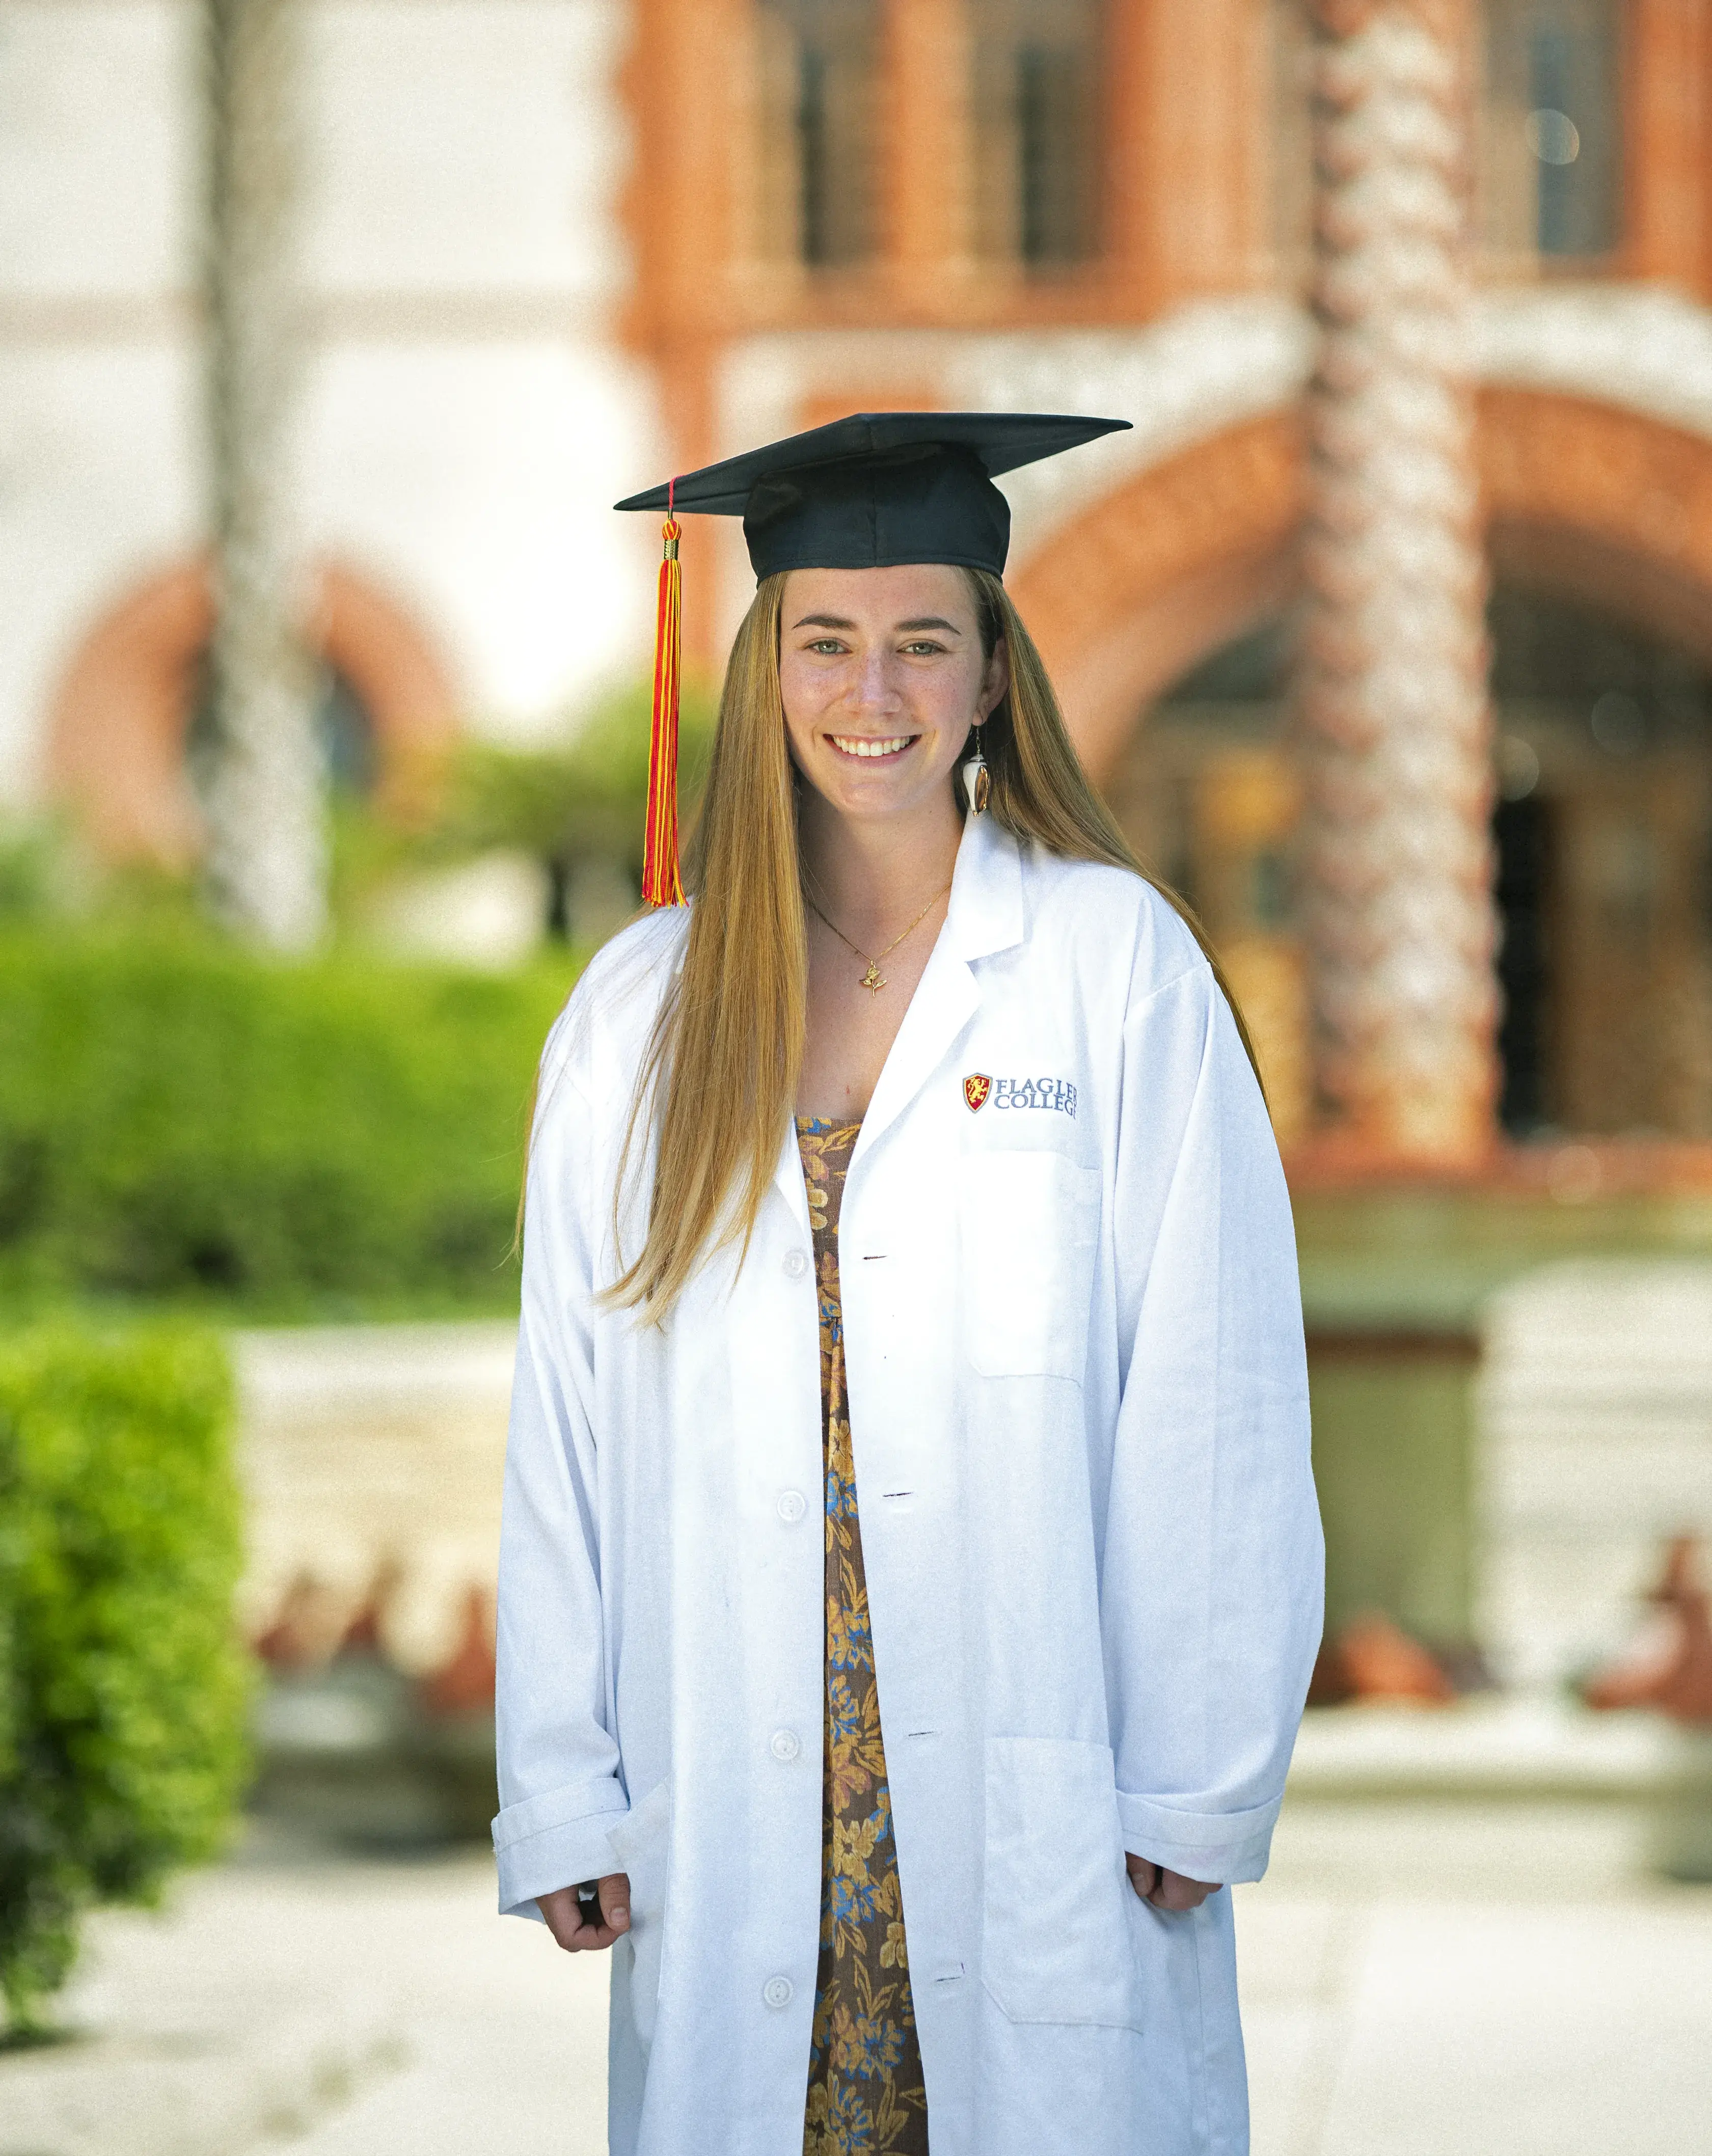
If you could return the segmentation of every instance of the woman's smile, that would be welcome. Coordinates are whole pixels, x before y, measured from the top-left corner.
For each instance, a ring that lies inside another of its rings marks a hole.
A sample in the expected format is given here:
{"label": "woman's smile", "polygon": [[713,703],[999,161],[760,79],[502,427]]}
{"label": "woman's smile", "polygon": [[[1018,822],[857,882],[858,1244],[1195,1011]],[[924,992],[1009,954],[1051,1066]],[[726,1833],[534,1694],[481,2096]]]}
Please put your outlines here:
{"label": "woman's smile", "polygon": [[877,737],[830,732],[826,737],[835,749],[846,756],[870,761],[896,757],[914,746],[921,738],[919,732]]}

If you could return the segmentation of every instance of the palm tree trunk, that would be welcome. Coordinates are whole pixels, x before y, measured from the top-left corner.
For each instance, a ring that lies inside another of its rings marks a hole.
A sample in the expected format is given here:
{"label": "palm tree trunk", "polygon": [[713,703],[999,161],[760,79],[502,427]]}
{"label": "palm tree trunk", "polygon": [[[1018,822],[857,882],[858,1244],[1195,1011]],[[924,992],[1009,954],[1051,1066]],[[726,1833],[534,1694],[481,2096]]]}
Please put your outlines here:
{"label": "palm tree trunk", "polygon": [[1319,1089],[1339,1127],[1376,1157],[1450,1167],[1479,1158],[1493,1141],[1497,1006],[1489,830],[1491,792],[1484,576],[1473,434],[1469,290],[1465,245],[1465,9],[1453,0],[1314,0],[1317,368],[1310,390],[1307,608],[1295,684],[1307,785],[1303,912],[1314,964]]}
{"label": "palm tree trunk", "polygon": [[277,947],[303,947],[316,940],[325,922],[322,763],[315,726],[315,672],[298,634],[303,600],[292,520],[292,431],[304,351],[295,248],[300,162],[297,135],[299,0],[203,0],[206,130],[206,408],[216,616],[209,680],[217,740],[208,797],[209,890],[218,911],[243,932]]}

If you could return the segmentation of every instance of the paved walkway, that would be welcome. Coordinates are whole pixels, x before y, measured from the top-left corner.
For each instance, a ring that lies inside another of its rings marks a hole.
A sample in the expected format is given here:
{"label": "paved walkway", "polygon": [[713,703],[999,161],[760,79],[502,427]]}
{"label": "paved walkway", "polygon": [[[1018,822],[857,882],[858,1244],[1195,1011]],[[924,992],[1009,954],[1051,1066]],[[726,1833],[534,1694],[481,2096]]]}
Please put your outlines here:
{"label": "paved walkway", "polygon": [[258,1842],[242,1858],[183,1882],[164,1913],[105,1912],[90,1924],[82,1966],[62,2008],[83,2041],[0,2058],[0,2156],[240,2156],[284,2149],[352,2156],[595,2156],[604,2151],[604,1972],[590,1959],[563,1957],[542,1930],[495,1916],[491,1861],[479,1853],[407,1863],[342,1862]]}
{"label": "paved walkway", "polygon": [[[1685,2156],[1712,2148],[1712,1889],[1665,1888],[1644,1876],[1636,1814],[1612,1802],[1345,1801],[1292,1799],[1267,1881],[1238,1892],[1257,2156]],[[256,2156],[289,2146],[301,2156],[594,2156],[604,2148],[604,1964],[559,1956],[538,1929],[492,1917],[490,1866],[479,1855],[401,1865],[302,1861],[262,1848],[183,1887],[166,1916],[109,1915],[93,1926],[87,1966],[69,2003],[88,2041],[0,2061],[0,2156]]]}
{"label": "paved walkway", "polygon": [[1640,1870],[1642,1828],[1635,1813],[1613,1804],[1427,1802],[1376,1804],[1294,1802],[1288,1806],[1267,1881],[1237,1892],[1256,2156],[1694,2156],[1712,2148],[1712,1889],[1654,1886]]}

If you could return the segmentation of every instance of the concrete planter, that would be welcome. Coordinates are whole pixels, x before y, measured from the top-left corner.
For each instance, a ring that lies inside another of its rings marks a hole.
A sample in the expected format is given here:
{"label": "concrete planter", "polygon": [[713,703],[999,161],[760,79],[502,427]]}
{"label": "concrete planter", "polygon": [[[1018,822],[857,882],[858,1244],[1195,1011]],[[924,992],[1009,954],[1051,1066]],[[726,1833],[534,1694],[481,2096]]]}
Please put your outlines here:
{"label": "concrete planter", "polygon": [[1670,1748],[1669,1767],[1657,1793],[1649,1820],[1648,1853],[1653,1870],[1678,1883],[1712,1884],[1712,1726],[1679,1729]]}
{"label": "concrete planter", "polygon": [[1712,1539],[1712,1206],[1703,1194],[1590,1195],[1591,1182],[1560,1175],[1527,1187],[1514,1167],[1486,1186],[1298,1188],[1295,1194],[1314,1421],[1314,1459],[1328,1537],[1328,1631],[1370,1609],[1470,1668],[1483,1656],[1500,1681],[1535,1692],[1577,1676],[1624,1645],[1666,1536],[1687,1531]]}

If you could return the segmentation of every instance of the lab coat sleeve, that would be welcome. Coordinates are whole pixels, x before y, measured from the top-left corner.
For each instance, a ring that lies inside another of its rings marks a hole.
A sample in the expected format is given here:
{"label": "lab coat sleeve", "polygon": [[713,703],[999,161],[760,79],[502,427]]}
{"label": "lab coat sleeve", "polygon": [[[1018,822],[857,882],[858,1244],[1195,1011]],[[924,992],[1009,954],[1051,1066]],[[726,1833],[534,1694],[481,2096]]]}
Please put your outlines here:
{"label": "lab coat sleeve", "polygon": [[1262,1875],[1323,1621],[1324,1548],[1311,1469],[1306,1369],[1294,1237],[1287,1189],[1263,1101],[1225,998],[1200,962],[1135,1004],[1128,1019],[1113,1209],[1121,1390],[1101,1585],[1119,1808],[1127,1850],[1190,1877],[1221,1885]]}
{"label": "lab coat sleeve", "polygon": [[594,1267],[592,1114],[560,1048],[564,1020],[545,1055],[527,1179],[520,1332],[506,1455],[497,1605],[497,1766],[500,1810],[493,1825],[502,1912],[534,1917],[534,1897],[620,1869],[606,1832],[627,1807],[608,1703],[598,1529],[597,1434],[594,1425]]}

